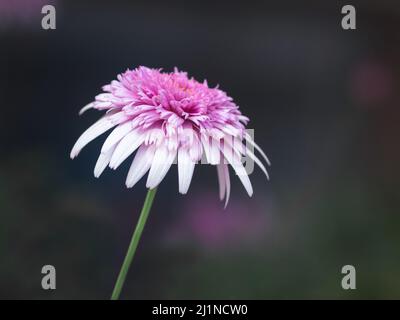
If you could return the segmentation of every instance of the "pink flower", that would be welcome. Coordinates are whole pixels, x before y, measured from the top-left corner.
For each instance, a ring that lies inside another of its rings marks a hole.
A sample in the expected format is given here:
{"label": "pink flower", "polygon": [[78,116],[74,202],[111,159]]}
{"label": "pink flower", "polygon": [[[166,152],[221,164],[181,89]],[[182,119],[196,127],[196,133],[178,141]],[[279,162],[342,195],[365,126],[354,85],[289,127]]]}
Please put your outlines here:
{"label": "pink flower", "polygon": [[225,198],[227,205],[230,194],[230,181],[228,163],[232,166],[250,197],[254,191],[245,168],[241,162],[241,157],[246,156],[256,162],[268,177],[266,169],[260,160],[242,141],[246,141],[258,150],[269,165],[268,158],[245,130],[248,118],[242,115],[237,106],[225,92],[217,88],[209,88],[207,82],[200,83],[177,70],[170,73],[164,73],[159,69],[140,67],[134,70],[128,70],[102,89],[107,93],[98,94],[94,101],[83,108],[80,114],[91,108],[107,111],[105,115],[82,134],[75,144],[70,154],[71,158],[75,158],[84,146],[103,133],[115,127],[104,143],[93,173],[98,178],[108,165],[114,170],[137,149],[137,151],[127,176],[126,183],[128,188],[132,187],[149,171],[146,187],[152,189],[158,186],[165,176],[176,158],[178,166],[179,192],[183,194],[187,193],[192,177],[195,165],[204,155],[208,163],[217,167],[221,200]]}

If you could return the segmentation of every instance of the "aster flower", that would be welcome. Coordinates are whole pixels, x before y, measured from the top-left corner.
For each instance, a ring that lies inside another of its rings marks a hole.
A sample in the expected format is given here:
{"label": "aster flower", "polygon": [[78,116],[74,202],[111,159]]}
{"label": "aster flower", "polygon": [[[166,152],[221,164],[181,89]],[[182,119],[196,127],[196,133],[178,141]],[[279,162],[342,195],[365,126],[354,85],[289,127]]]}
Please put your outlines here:
{"label": "aster flower", "polygon": [[155,194],[155,190],[176,160],[178,168],[179,192],[186,195],[191,182],[195,165],[204,157],[209,164],[216,166],[221,200],[225,199],[225,207],[230,197],[230,178],[228,164],[232,167],[249,195],[253,195],[253,189],[247,172],[241,161],[242,157],[247,157],[256,163],[268,177],[267,171],[263,163],[253,152],[255,147],[269,166],[269,161],[266,155],[247,132],[245,127],[249,119],[241,114],[238,107],[225,92],[217,88],[210,88],[205,80],[202,84],[176,69],[170,73],[165,73],[158,69],[139,67],[134,70],[128,70],[103,88],[104,93],[99,94],[95,99],[81,110],[80,114],[89,109],[105,110],[105,115],[82,134],[73,147],[70,156],[74,159],[87,144],[102,134],[114,128],[105,141],[94,169],[94,176],[98,178],[107,166],[115,169],[136,151],[126,179],[126,187],[131,188],[148,172],[146,186],[149,190],[141,215],[114,291],[113,297],[117,299],[142,231]]}
{"label": "aster flower", "polygon": [[115,127],[104,143],[94,171],[94,176],[99,177],[107,166],[114,170],[133,153],[137,151],[127,176],[126,183],[127,188],[133,187],[149,170],[146,187],[152,189],[158,186],[165,176],[176,158],[178,166],[179,193],[186,194],[190,185],[195,165],[205,154],[208,163],[217,166],[221,200],[225,197],[225,206],[228,202],[230,194],[230,181],[228,163],[232,166],[250,196],[254,193],[247,173],[240,160],[240,156],[246,156],[255,161],[268,177],[265,166],[253,152],[241,142],[245,140],[259,151],[269,165],[268,158],[244,129],[249,119],[242,115],[237,106],[227,94],[218,88],[209,88],[206,81],[200,83],[193,79],[189,79],[186,73],[177,71],[170,73],[163,73],[158,69],[140,67],[134,70],[128,70],[102,89],[107,93],[99,94],[94,101],[82,109],[80,114],[91,108],[107,111],[105,116],[85,131],[77,141],[70,154],[71,158],[76,157],[83,147],[98,136]]}

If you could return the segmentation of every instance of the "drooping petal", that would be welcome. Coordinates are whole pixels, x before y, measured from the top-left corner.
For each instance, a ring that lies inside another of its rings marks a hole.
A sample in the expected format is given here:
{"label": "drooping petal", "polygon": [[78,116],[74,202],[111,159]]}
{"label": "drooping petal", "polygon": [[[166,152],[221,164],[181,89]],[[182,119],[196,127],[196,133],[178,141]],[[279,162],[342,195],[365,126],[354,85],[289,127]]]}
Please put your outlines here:
{"label": "drooping petal", "polygon": [[70,155],[72,159],[77,156],[82,149],[84,147],[90,142],[99,136],[124,120],[126,116],[120,113],[115,114],[108,114],[99,120],[86,130],[78,139],[72,149]]}
{"label": "drooping petal", "polygon": [[100,176],[109,163],[116,146],[115,145],[113,146],[105,152],[101,152],[99,157],[96,163],[94,171],[94,175],[97,179]]}
{"label": "drooping petal", "polygon": [[248,175],[239,158],[235,152],[229,145],[225,144],[221,149],[226,159],[233,168],[241,181],[246,190],[250,197],[253,193],[253,189],[249,178]]}
{"label": "drooping petal", "polygon": [[223,164],[218,164],[217,166],[217,170],[219,186],[219,197],[221,201],[224,199],[226,190],[225,177],[224,171]]}
{"label": "drooping petal", "polygon": [[225,183],[226,187],[226,195],[224,208],[226,208],[230,198],[230,192],[231,188],[230,179],[229,168],[227,164],[222,164],[224,172]]}
{"label": "drooping petal", "polygon": [[254,161],[255,161],[258,166],[259,166],[266,176],[269,181],[269,175],[265,167],[258,157],[248,148],[246,148],[246,154]]}
{"label": "drooping petal", "polygon": [[201,141],[206,155],[207,162],[213,165],[216,165],[220,163],[220,157],[221,153],[219,148],[220,144],[218,140],[211,138],[207,136],[208,137],[203,137]]}
{"label": "drooping petal", "polygon": [[248,133],[246,133],[245,136],[246,141],[248,142],[258,150],[261,154],[269,166],[271,165],[271,164],[268,158],[264,152],[254,141]]}
{"label": "drooping petal", "polygon": [[152,189],[156,187],[163,179],[171,166],[174,160],[176,155],[176,151],[169,151],[165,145],[160,145],[157,149],[154,156],[149,173],[146,185],[146,187]]}
{"label": "drooping petal", "polygon": [[233,140],[233,144],[228,140],[225,141],[232,149],[236,154],[239,158],[241,155],[248,156],[259,166],[266,176],[269,181],[269,175],[265,167],[258,157],[248,148],[237,138],[236,138],[234,139]]}
{"label": "drooping petal", "polygon": [[214,165],[214,164],[218,164],[221,162],[222,156],[221,158],[221,153],[219,148],[220,144],[220,142],[215,139],[211,139],[210,148],[210,163]]}
{"label": "drooping petal", "polygon": [[80,115],[81,115],[87,111],[88,110],[94,107],[94,103],[92,102],[88,104],[87,105],[80,109],[79,114]]}
{"label": "drooping petal", "polygon": [[127,176],[126,182],[126,186],[129,188],[133,187],[146,173],[150,169],[154,156],[155,149],[155,145],[142,145],[138,150],[132,163]]}
{"label": "drooping petal", "polygon": [[203,135],[205,134],[201,135],[201,139],[200,139],[203,146],[203,148],[206,158],[207,162],[210,163],[210,139],[208,135]]}
{"label": "drooping petal", "polygon": [[182,194],[186,194],[189,188],[191,180],[193,175],[195,164],[190,157],[188,152],[186,148],[179,148],[178,153],[178,168],[179,188],[179,192]]}
{"label": "drooping petal", "polygon": [[190,158],[191,158],[193,162],[196,162],[200,160],[203,154],[203,147],[200,139],[197,134],[193,134],[193,139],[191,144],[188,150]]}
{"label": "drooping petal", "polygon": [[110,163],[110,168],[115,169],[128,157],[143,143],[144,139],[144,134],[142,134],[137,131],[131,131],[119,142],[112,156]]}

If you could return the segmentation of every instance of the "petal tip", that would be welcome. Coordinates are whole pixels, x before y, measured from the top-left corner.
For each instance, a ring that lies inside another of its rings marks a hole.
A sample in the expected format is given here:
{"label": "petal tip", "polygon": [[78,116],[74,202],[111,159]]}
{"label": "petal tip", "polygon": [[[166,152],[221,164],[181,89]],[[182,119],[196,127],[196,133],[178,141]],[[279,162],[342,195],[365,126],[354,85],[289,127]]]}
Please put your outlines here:
{"label": "petal tip", "polygon": [[227,208],[228,202],[227,200],[224,205],[224,210]]}
{"label": "petal tip", "polygon": [[102,170],[98,169],[100,168],[95,168],[94,171],[94,176],[95,178],[99,178],[102,173]]}

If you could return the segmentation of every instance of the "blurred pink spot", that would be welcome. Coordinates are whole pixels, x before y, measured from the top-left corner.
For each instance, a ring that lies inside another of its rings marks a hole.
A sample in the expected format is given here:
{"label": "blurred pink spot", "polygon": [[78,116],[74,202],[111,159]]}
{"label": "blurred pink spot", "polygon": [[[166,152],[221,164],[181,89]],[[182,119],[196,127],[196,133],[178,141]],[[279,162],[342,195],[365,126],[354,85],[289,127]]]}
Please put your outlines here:
{"label": "blurred pink spot", "polygon": [[4,27],[13,26],[25,26],[35,24],[37,25],[39,30],[41,27],[41,22],[43,15],[41,12],[43,6],[48,5],[55,5],[57,1],[55,0],[0,0],[0,29]]}
{"label": "blurred pink spot", "polygon": [[354,99],[364,107],[371,107],[384,102],[391,98],[393,91],[393,76],[391,70],[384,64],[378,61],[371,61],[373,60],[357,65],[351,76],[351,91]]}
{"label": "blurred pink spot", "polygon": [[218,249],[248,245],[252,245],[264,237],[267,232],[267,209],[261,210],[261,208],[248,201],[242,202],[236,199],[231,200],[231,202],[225,210],[214,194],[205,193],[195,198],[191,197],[184,206],[184,210],[178,214],[181,221],[175,222],[167,238],[172,242],[186,243],[191,241],[202,247]]}

